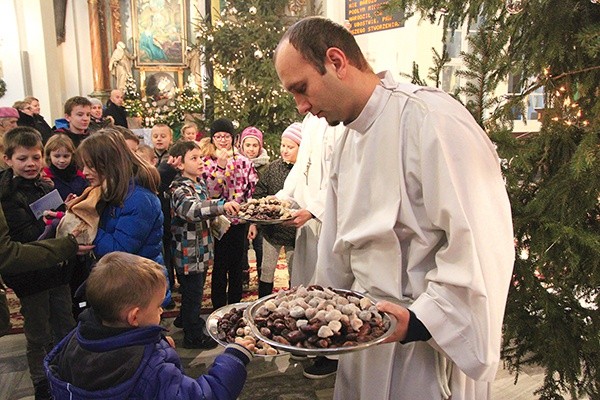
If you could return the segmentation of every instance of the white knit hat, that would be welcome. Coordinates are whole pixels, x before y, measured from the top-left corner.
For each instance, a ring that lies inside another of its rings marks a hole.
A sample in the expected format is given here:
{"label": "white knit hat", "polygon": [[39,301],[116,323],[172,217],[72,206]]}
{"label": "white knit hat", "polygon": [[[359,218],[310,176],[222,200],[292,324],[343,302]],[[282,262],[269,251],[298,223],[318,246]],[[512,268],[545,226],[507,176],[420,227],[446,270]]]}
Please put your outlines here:
{"label": "white knit hat", "polygon": [[299,145],[301,143],[302,137],[302,129],[301,131],[302,126],[300,122],[295,122],[286,128],[282,135],[282,138],[287,138]]}

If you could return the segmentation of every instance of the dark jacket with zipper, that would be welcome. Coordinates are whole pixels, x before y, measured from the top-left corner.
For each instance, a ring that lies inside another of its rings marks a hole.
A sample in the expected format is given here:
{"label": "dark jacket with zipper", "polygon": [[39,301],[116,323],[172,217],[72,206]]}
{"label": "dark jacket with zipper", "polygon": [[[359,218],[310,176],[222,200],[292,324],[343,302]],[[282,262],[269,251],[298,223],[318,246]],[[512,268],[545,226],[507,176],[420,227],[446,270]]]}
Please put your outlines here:
{"label": "dark jacket with zipper", "polygon": [[[46,226],[42,218],[37,219],[29,205],[53,190],[52,184],[39,178],[33,179],[27,179],[17,176],[13,176],[13,170],[9,169],[0,173],[0,200],[6,219],[11,239],[22,243],[35,242],[44,231]],[[61,263],[53,267],[41,270],[18,273],[3,273],[2,276],[6,284],[14,290],[18,297],[28,296],[68,283],[71,277],[71,269]]]}

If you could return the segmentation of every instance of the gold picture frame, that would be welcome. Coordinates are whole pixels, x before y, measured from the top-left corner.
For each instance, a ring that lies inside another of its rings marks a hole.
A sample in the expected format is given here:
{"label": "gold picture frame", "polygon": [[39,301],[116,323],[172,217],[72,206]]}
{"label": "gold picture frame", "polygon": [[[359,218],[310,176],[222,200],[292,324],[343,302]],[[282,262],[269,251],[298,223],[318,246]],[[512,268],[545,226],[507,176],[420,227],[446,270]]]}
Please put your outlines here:
{"label": "gold picture frame", "polygon": [[158,100],[171,98],[174,93],[174,89],[177,88],[182,89],[183,85],[183,68],[179,67],[159,67],[140,67],[140,86],[142,97],[149,97]]}
{"label": "gold picture frame", "polygon": [[185,42],[187,37],[186,30],[186,0],[131,0],[131,4],[133,27],[133,39],[136,62],[136,67],[151,66],[185,66]]}

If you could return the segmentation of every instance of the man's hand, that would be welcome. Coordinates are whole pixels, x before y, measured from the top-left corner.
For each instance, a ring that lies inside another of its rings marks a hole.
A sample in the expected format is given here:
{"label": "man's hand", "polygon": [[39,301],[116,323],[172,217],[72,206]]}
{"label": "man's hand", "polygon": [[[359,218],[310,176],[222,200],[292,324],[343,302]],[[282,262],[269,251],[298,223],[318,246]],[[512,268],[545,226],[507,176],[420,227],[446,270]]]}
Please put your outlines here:
{"label": "man's hand", "polygon": [[250,224],[247,237],[250,241],[255,239],[257,235],[258,232],[256,224]]}
{"label": "man's hand", "polygon": [[284,225],[293,227],[298,228],[302,227],[305,223],[314,217],[312,213],[305,209],[302,209],[297,211],[292,214],[293,219],[289,221],[284,222]]}
{"label": "man's hand", "polygon": [[400,305],[391,302],[385,301],[381,301],[376,304],[377,309],[382,312],[386,312],[393,315],[397,321],[396,327],[394,333],[383,341],[382,343],[388,343],[397,342],[401,341],[405,339],[407,334],[410,315],[408,309]]}
{"label": "man's hand", "polygon": [[78,255],[84,255],[88,253],[94,249],[95,247],[95,245],[82,245],[82,244],[78,246],[77,256]]}

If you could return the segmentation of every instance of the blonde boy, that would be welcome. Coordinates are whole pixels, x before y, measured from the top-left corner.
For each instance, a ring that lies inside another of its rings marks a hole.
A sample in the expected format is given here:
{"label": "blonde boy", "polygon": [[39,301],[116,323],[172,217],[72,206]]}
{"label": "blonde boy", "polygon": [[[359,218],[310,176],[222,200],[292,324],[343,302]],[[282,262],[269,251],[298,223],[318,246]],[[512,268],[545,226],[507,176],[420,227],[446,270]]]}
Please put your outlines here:
{"label": "blonde boy", "polygon": [[168,125],[164,124],[155,124],[151,130],[151,138],[155,153],[159,161],[154,165],[157,166],[163,161],[167,161],[168,157],[168,150],[172,143],[173,135],[172,129]]}
{"label": "blonde boy", "polygon": [[85,311],[80,318],[80,323],[45,359],[45,366],[52,388],[54,399],[85,398],[120,398],[187,399],[204,398],[210,394],[219,399],[235,399],[241,392],[247,375],[246,366],[252,355],[247,349],[238,344],[228,345],[223,354],[219,355],[206,375],[193,379],[183,374],[180,360],[173,347],[173,340],[164,336],[164,328],[159,325],[166,283],[162,266],[152,261],[139,256],[121,252],[115,252],[105,255],[91,272],[86,289],[87,298],[91,308]]}

